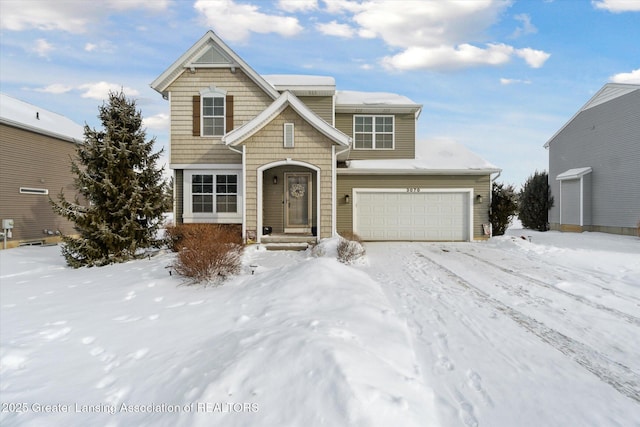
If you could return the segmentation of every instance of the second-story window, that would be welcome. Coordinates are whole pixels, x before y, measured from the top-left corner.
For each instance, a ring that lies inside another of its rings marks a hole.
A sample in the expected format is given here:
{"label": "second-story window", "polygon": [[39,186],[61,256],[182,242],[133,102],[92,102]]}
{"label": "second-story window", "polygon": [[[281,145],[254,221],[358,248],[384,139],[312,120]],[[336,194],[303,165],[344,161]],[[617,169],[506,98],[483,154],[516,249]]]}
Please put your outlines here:
{"label": "second-story window", "polygon": [[394,149],[394,116],[366,116],[354,116],[354,149]]}
{"label": "second-story window", "polygon": [[202,136],[222,136],[225,132],[225,99],[224,95],[216,96],[202,95]]}

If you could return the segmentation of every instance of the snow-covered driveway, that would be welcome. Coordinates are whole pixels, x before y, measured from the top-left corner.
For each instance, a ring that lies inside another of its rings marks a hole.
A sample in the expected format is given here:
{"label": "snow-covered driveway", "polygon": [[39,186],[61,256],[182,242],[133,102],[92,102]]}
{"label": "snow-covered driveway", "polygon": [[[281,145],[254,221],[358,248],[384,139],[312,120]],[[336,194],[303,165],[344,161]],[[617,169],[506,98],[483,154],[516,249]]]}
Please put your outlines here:
{"label": "snow-covered driveway", "polygon": [[152,426],[297,427],[301,426],[418,427],[495,426],[499,427],[640,426],[640,238],[594,233],[571,234],[519,232],[480,243],[368,243],[366,258],[349,267],[335,259],[336,239],[329,239],[307,252],[272,252],[251,245],[245,252],[242,272],[219,287],[183,286],[182,278],[167,273],[175,254],[161,253],[149,258],[98,268],[71,269],[65,265],[58,247],[25,247],[0,252],[0,425],[5,426]]}
{"label": "snow-covered driveway", "polygon": [[495,239],[488,243],[372,243],[367,245],[368,266],[362,268],[378,280],[398,313],[407,321],[424,382],[434,388],[440,421],[445,425],[594,425],[640,425],[640,253],[638,241],[629,239],[629,246],[620,245],[620,239],[600,235],[590,240],[571,235],[569,248],[548,240],[558,239],[559,233],[536,233],[531,241],[514,236]]}

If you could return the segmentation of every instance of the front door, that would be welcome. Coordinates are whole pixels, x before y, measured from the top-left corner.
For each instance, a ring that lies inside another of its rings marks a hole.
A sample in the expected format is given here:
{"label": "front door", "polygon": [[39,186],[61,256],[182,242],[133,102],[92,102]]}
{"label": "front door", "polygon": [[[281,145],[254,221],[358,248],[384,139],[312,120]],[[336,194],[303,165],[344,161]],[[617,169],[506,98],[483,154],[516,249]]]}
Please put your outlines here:
{"label": "front door", "polygon": [[310,213],[312,212],[311,177],[311,173],[285,173],[286,186],[285,203],[285,233],[311,233],[311,222]]}

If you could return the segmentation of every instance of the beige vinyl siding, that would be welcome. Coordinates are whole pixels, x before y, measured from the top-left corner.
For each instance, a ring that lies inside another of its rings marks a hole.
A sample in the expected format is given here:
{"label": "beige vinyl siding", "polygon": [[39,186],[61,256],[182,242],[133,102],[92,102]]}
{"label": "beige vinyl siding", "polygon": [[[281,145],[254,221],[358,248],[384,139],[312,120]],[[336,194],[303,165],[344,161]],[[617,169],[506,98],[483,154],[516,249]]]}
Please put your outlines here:
{"label": "beige vinyl siding", "polygon": [[[76,193],[73,184],[73,176],[71,172],[71,159],[76,155],[76,144],[66,141],[6,125],[0,123],[0,174],[0,219],[14,219],[13,238],[9,241],[32,240],[39,240],[51,237],[42,230],[59,231],[63,234],[76,234],[72,224],[54,213],[49,203],[49,197],[55,200],[62,189],[67,200],[73,201]],[[50,195],[20,194],[20,187],[48,189]]]}
{"label": "beige vinyl siding", "polygon": [[197,68],[195,74],[186,69],[168,88],[171,93],[171,141],[170,164],[204,164],[208,163],[229,164],[236,164],[241,163],[241,156],[233,152],[221,143],[220,137],[193,137],[193,96],[198,95],[200,91],[213,85],[224,90],[233,97],[234,128],[240,127],[253,118],[274,101],[248,77],[238,68],[234,74],[228,69],[215,69]]}
{"label": "beige vinyl siding", "polygon": [[[338,173],[336,198],[337,208],[337,232],[353,231],[353,203],[346,204],[344,196],[348,194],[353,201],[353,188],[398,188],[403,189],[411,187],[416,188],[442,189],[453,188],[473,188],[474,192],[473,213],[473,239],[480,239],[485,238],[481,224],[489,223],[488,216],[490,189],[490,175],[474,176],[434,176],[406,175],[402,176],[392,175],[346,175]],[[476,195],[482,195],[483,199],[482,203],[476,203],[475,199]]]}
{"label": "beige vinyl siding", "polygon": [[[246,228],[249,232],[257,231],[257,169],[262,166],[277,161],[283,161],[288,158],[308,163],[320,168],[321,172],[320,217],[320,237],[330,237],[332,232],[332,172],[332,141],[318,131],[288,106],[283,112],[257,133],[245,141],[246,151],[246,192],[245,196],[246,216]],[[283,148],[283,141],[284,123],[294,123],[295,129],[295,147],[291,149]],[[282,209],[274,205],[260,207],[264,213],[264,208]],[[263,225],[269,225],[265,221],[265,216],[263,213]]]}
{"label": "beige vinyl siding", "polygon": [[[394,114],[394,150],[356,150],[352,148],[349,153],[349,159],[353,160],[372,159],[405,158],[415,158],[415,114]],[[353,116],[358,114],[337,113],[336,118],[335,127],[353,138]],[[393,115],[388,113],[382,114],[379,115]]]}
{"label": "beige vinyl siding", "polygon": [[308,107],[329,124],[333,126],[333,97],[329,96],[299,96],[298,98]]}

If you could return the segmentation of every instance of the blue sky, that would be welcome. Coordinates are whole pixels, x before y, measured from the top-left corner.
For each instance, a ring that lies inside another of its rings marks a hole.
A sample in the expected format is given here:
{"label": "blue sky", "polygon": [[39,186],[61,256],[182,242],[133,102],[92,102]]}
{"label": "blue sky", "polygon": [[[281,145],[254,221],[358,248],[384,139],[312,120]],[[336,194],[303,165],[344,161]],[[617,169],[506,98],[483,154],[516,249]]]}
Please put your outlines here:
{"label": "blue sky", "polygon": [[609,82],[640,84],[640,0],[464,0],[460,1],[240,0],[195,1],[177,0],[105,0],[98,2],[82,0],[0,0],[0,88],[1,92],[64,115],[81,124],[98,126],[97,109],[110,89],[122,89],[138,101],[150,136],[157,136],[158,148],[168,146],[168,103],[148,85],[211,28],[259,73],[329,75],[335,78],[338,89],[395,92],[424,105],[417,130],[419,145],[440,138],[455,140],[504,170],[498,181],[520,186],[533,171],[547,169],[547,153],[542,145],[602,86]]}

